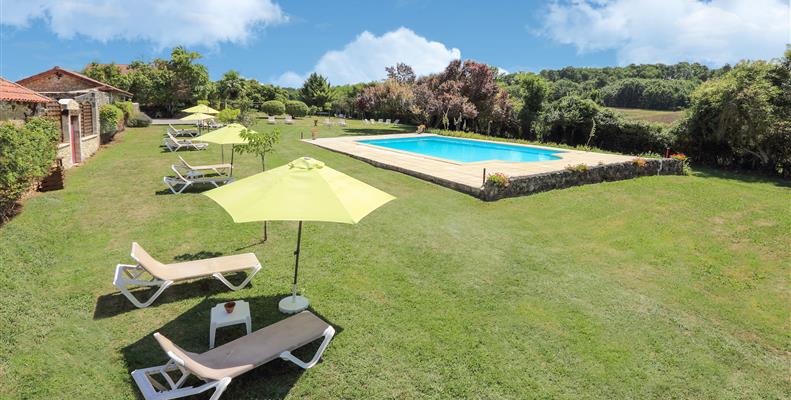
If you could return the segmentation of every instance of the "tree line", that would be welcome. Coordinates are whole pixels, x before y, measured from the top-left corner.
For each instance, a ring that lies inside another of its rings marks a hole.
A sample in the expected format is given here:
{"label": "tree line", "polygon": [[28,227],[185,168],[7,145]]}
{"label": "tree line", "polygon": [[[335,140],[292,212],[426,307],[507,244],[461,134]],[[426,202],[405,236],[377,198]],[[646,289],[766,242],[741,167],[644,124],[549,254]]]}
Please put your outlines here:
{"label": "tree line", "polygon": [[[440,73],[418,77],[406,63],[385,68],[388,76],[384,81],[334,86],[323,76],[312,73],[300,88],[284,88],[244,78],[236,71],[228,71],[217,81],[210,81],[206,67],[199,63],[200,54],[178,47],[172,51],[170,60],[158,59],[147,63],[139,61],[130,64],[125,74],[115,65],[90,64],[84,72],[91,77],[132,92],[143,106],[168,114],[199,101],[221,108],[232,108],[245,113],[251,110],[300,116],[324,111],[359,117],[391,118],[432,127],[580,146],[593,146],[609,150],[635,154],[649,153],[662,154],[669,150],[687,152],[697,161],[720,166],[759,169],[791,176],[790,122],[789,51],[781,59],[769,61],[746,61],[714,69],[695,63],[631,65],[624,67],[587,68],[569,67],[532,73],[499,74],[496,68],[471,60],[454,60]],[[683,118],[670,127],[639,121],[628,121],[607,107],[622,107],[685,111]]]}

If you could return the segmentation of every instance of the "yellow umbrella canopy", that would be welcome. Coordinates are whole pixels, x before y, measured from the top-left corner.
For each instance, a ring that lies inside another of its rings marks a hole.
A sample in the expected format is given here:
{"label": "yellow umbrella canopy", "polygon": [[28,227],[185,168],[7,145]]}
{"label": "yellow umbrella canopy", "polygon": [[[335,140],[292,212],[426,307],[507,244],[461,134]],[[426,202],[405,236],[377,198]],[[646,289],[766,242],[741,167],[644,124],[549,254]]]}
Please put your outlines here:
{"label": "yellow umbrella canopy", "polygon": [[[240,136],[240,133],[247,128],[239,123],[233,123],[223,127],[209,132],[198,137],[194,140],[218,144],[222,145],[227,144],[243,144],[248,142]],[[255,131],[250,130],[251,132]]]}
{"label": "yellow umbrella canopy", "polygon": [[182,110],[182,112],[193,113],[213,114],[217,114],[220,112],[208,106],[203,104],[200,104],[195,106]]}
{"label": "yellow umbrella canopy", "polygon": [[286,165],[242,179],[204,193],[226,210],[237,223],[256,221],[299,221],[294,277],[292,295],[281,300],[279,307],[281,312],[294,313],[306,309],[309,303],[303,296],[297,296],[297,279],[302,228],[302,221],[317,221],[355,224],[371,212],[395,198],[389,194],[329,167],[315,159],[304,157],[295,160]]}
{"label": "yellow umbrella canopy", "polygon": [[215,117],[214,116],[201,113],[195,113],[184,117],[179,120],[186,121],[201,121],[209,119],[214,119]]}
{"label": "yellow umbrella canopy", "polygon": [[[247,140],[241,137],[240,133],[247,128],[240,124],[234,123],[212,131],[202,135],[195,139],[194,140],[218,144],[222,146],[226,144],[231,144],[231,145],[247,143]],[[233,147],[232,146],[231,155],[231,165],[233,165],[234,153]],[[224,162],[224,147],[222,147],[223,151],[222,152],[222,162]],[[233,167],[231,170],[231,175],[233,172]]]}
{"label": "yellow umbrella canopy", "polygon": [[184,117],[179,120],[184,121],[202,121],[208,119],[212,119],[216,118],[212,115],[205,114],[199,113],[194,113],[196,114],[191,114]]}

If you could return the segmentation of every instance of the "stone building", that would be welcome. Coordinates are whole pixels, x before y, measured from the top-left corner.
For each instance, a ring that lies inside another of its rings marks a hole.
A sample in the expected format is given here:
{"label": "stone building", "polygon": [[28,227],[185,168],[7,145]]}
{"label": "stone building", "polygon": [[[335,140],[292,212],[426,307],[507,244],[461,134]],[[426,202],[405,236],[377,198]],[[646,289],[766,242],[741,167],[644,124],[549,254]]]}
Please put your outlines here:
{"label": "stone building", "polygon": [[47,103],[53,103],[54,100],[29,89],[0,77],[0,121],[8,121],[18,125],[22,124],[29,118],[35,116],[46,115]]}
{"label": "stone building", "polygon": [[57,100],[55,107],[50,106],[48,115],[61,121],[62,131],[61,142],[58,148],[58,157],[62,159],[64,168],[68,168],[81,162],[95,153],[98,149],[101,142],[99,112],[102,105],[118,101],[125,101],[131,98],[131,93],[93,79],[81,74],[63,69],[57,66],[49,70],[20,80],[17,84]]}

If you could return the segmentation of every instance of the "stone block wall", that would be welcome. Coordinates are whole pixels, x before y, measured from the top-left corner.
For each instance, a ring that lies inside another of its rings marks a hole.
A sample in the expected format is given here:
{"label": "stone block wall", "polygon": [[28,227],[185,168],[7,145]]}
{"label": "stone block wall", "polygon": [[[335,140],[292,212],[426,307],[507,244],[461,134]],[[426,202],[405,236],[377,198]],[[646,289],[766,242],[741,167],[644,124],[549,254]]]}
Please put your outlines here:
{"label": "stone block wall", "polygon": [[615,181],[635,178],[643,176],[662,175],[683,175],[683,164],[680,160],[668,159],[646,159],[644,166],[639,166],[631,161],[622,163],[602,165],[591,167],[584,171],[576,171],[562,170],[527,176],[510,177],[508,187],[502,187],[487,181],[479,195],[483,200],[492,201],[504,198],[528,195],[545,191],[608,181]]}

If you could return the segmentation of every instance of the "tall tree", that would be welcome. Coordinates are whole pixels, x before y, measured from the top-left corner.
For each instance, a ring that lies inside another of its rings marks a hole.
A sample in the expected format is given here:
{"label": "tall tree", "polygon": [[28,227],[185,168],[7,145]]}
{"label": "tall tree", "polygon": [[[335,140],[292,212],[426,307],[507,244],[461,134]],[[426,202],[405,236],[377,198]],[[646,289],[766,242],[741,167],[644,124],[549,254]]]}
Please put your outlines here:
{"label": "tall tree", "polygon": [[225,108],[230,105],[238,107],[246,102],[243,101],[247,98],[247,88],[248,86],[244,78],[236,70],[230,70],[224,74],[220,80],[216,82],[217,95]]}
{"label": "tall tree", "polygon": [[416,79],[416,75],[412,67],[404,63],[398,63],[394,66],[386,67],[387,76],[389,80],[393,80],[401,84],[413,84]]}
{"label": "tall tree", "polygon": [[330,85],[326,78],[316,73],[312,73],[306,80],[300,90],[300,96],[303,101],[310,106],[314,106],[322,109],[328,107],[333,98],[333,93]]}

